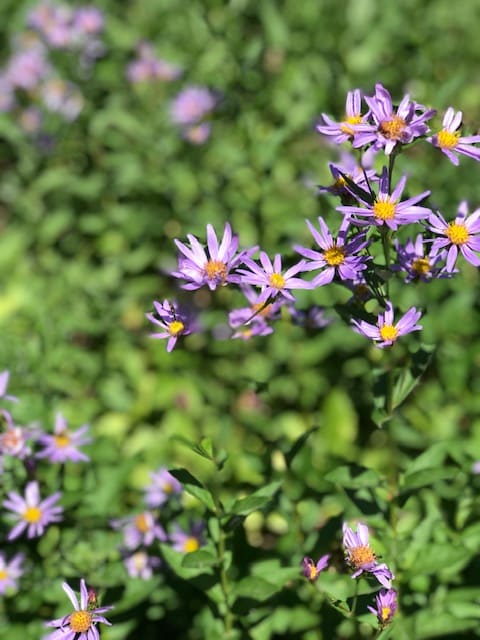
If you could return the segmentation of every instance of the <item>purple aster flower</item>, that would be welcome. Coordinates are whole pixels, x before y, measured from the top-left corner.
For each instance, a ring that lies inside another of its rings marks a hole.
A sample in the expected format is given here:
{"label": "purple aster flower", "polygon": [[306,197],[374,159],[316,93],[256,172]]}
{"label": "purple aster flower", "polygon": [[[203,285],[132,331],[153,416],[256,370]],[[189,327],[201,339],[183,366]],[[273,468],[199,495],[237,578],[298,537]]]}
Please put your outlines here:
{"label": "purple aster flower", "polygon": [[421,312],[412,307],[404,314],[396,324],[394,324],[394,311],[391,302],[387,302],[385,313],[379,313],[376,326],[365,321],[352,320],[354,330],[359,333],[375,341],[377,347],[382,348],[393,345],[399,337],[405,335],[414,331],[421,330],[423,326],[416,324],[421,316]]}
{"label": "purple aster flower", "polygon": [[372,614],[376,615],[379,622],[382,627],[390,623],[397,609],[398,604],[397,601],[397,592],[393,589],[382,589],[376,596],[376,607],[366,606]]}
{"label": "purple aster flower", "polygon": [[182,530],[179,526],[175,526],[175,531],[169,536],[173,544],[172,546],[174,550],[186,553],[197,551],[205,542],[203,537],[204,523],[202,522],[191,523],[190,529],[187,531]]}
{"label": "purple aster flower", "polygon": [[81,578],[80,583],[80,602],[75,593],[65,581],[61,586],[67,595],[74,608],[73,612],[61,618],[46,623],[46,626],[58,628],[43,639],[45,640],[100,640],[100,635],[97,626],[98,622],[111,626],[111,624],[102,614],[112,609],[114,605],[101,607],[96,607],[96,593],[92,598],[92,593],[87,590],[85,580]]}
{"label": "purple aster flower", "polygon": [[346,115],[344,120],[338,123],[333,120],[326,114],[322,114],[323,124],[319,124],[316,128],[319,133],[331,137],[334,143],[339,144],[352,139],[357,129],[360,124],[366,122],[365,116],[361,115],[361,92],[358,88],[347,93],[346,104],[345,111]]}
{"label": "purple aster flower", "polygon": [[150,556],[144,551],[140,550],[124,559],[124,564],[130,577],[135,578],[139,578],[143,580],[147,580],[151,578],[155,569],[161,566],[161,561],[158,557]]}
{"label": "purple aster flower", "polygon": [[241,279],[242,284],[250,284],[261,287],[261,293],[257,301],[258,304],[266,302],[269,298],[275,298],[278,294],[290,301],[295,301],[294,296],[290,293],[289,289],[311,289],[311,283],[293,276],[300,272],[305,271],[306,260],[302,260],[291,267],[282,274],[282,259],[280,254],[276,254],[272,262],[266,253],[262,251],[260,254],[261,267],[249,257],[244,260],[245,265],[250,271],[244,269],[240,269]]}
{"label": "purple aster flower", "polygon": [[240,288],[250,304],[250,306],[232,310],[229,314],[229,326],[237,330],[232,336],[232,338],[240,338],[247,340],[255,336],[262,336],[270,334],[273,330],[266,320],[275,320],[279,318],[281,308],[284,304],[284,299],[268,303],[259,301],[260,296],[256,290],[252,287],[247,285],[240,285]]}
{"label": "purple aster flower", "polygon": [[31,449],[27,441],[32,438],[33,432],[23,427],[15,425],[9,413],[5,411],[1,411],[7,422],[7,427],[5,431],[0,434],[0,453],[9,455],[23,460],[31,453]]}
{"label": "purple aster flower", "polygon": [[353,147],[361,147],[371,143],[377,149],[384,148],[386,155],[390,155],[397,144],[406,144],[418,137],[425,135],[428,131],[428,126],[424,123],[431,118],[436,112],[410,100],[408,94],[403,98],[396,110],[393,105],[390,93],[380,84],[376,84],[374,97],[365,97],[365,101],[370,109],[370,115],[374,124],[370,126],[363,126],[356,131],[353,143]]}
{"label": "purple aster flower", "polygon": [[263,318],[259,317],[254,319],[246,325],[239,325],[232,335],[232,339],[237,339],[239,338],[245,341],[249,340],[254,337],[270,335],[274,330]]}
{"label": "purple aster flower", "polygon": [[347,235],[350,221],[346,216],[342,223],[336,240],[334,239],[322,217],[318,217],[320,232],[307,220],[307,225],[314,239],[321,251],[313,250],[298,245],[294,246],[295,251],[307,259],[304,270],[315,270],[319,269],[323,271],[312,280],[312,287],[322,286],[331,282],[337,274],[341,280],[353,280],[357,277],[359,272],[366,268],[367,257],[355,255],[369,245],[364,233],[357,234],[351,241],[347,243]]}
{"label": "purple aster flower", "polygon": [[45,447],[37,455],[38,458],[48,458],[49,462],[54,463],[64,463],[68,461],[76,462],[87,462],[91,459],[77,448],[91,442],[92,438],[85,435],[89,429],[89,425],[84,425],[75,431],[70,431],[66,420],[60,412],[58,412],[55,419],[54,434],[44,434],[39,437],[39,443]]}
{"label": "purple aster flower", "polygon": [[7,589],[15,590],[18,588],[17,581],[23,574],[24,570],[22,566],[24,559],[24,555],[21,553],[17,553],[8,563],[4,553],[0,552],[0,594],[4,595]]}
{"label": "purple aster flower", "polygon": [[18,521],[8,535],[7,539],[12,540],[18,537],[27,529],[27,538],[37,537],[42,535],[46,526],[52,523],[61,521],[63,510],[62,506],[54,506],[61,496],[61,492],[57,492],[42,501],[41,502],[38,482],[32,481],[27,484],[25,491],[25,497],[13,492],[7,494],[8,498],[3,501],[3,506],[7,509],[15,513]]}
{"label": "purple aster flower", "polygon": [[163,330],[159,333],[150,334],[152,338],[161,339],[167,338],[167,352],[171,352],[174,348],[179,337],[189,335],[194,329],[193,320],[185,310],[180,308],[176,302],[172,303],[165,299],[163,303],[155,301],[153,303],[155,310],[153,313],[147,313],[146,318],[151,322],[159,326]]}
{"label": "purple aster flower", "polygon": [[204,122],[184,128],[182,132],[182,137],[189,142],[196,145],[200,145],[205,143],[210,136],[211,132],[211,124],[207,122]]}
{"label": "purple aster flower", "polygon": [[292,318],[294,324],[309,329],[320,329],[330,325],[333,321],[332,319],[325,316],[325,308],[317,305],[313,305],[306,310],[300,310],[290,305],[287,308]]}
{"label": "purple aster flower", "polygon": [[83,96],[76,85],[58,78],[52,78],[43,84],[42,89],[42,96],[43,102],[47,110],[53,113],[56,113],[66,120],[71,121],[75,120],[83,109],[84,103]]}
{"label": "purple aster flower", "polygon": [[[351,206],[341,206],[336,209],[349,216],[354,215],[367,217],[377,226],[385,225],[395,231],[399,225],[408,224],[427,218],[432,212],[430,208],[415,205],[429,195],[431,191],[425,191],[418,195],[403,201],[399,201],[406,184],[407,177],[403,176],[390,195],[389,190],[389,181],[387,168],[385,166],[380,179],[378,195],[373,198],[363,198],[359,197],[360,201],[364,203],[365,207]],[[368,224],[367,221],[351,218],[355,224]]]}
{"label": "purple aster flower", "polygon": [[149,42],[142,42],[137,45],[137,58],[128,65],[127,70],[127,77],[130,82],[135,83],[157,80],[170,81],[177,79],[182,73],[181,68],[175,65],[157,57],[153,47]]}
{"label": "purple aster flower", "polygon": [[101,10],[93,6],[82,6],[77,9],[73,15],[73,28],[79,37],[89,37],[97,35],[103,31],[104,25],[104,16]]}
{"label": "purple aster flower", "polygon": [[458,154],[462,154],[476,160],[480,160],[480,149],[472,145],[480,142],[480,135],[468,136],[460,136],[460,128],[462,121],[462,111],[455,112],[453,108],[449,107],[444,116],[442,124],[443,129],[434,135],[426,139],[430,142],[444,153],[454,165],[458,166],[459,162]]}
{"label": "purple aster flower", "polygon": [[145,511],[134,516],[122,519],[112,521],[111,524],[114,529],[123,530],[124,542],[127,549],[135,549],[141,545],[150,546],[155,540],[166,541],[167,537],[165,531],[156,521],[151,511]]}
{"label": "purple aster flower", "polygon": [[156,471],[150,473],[151,482],[145,489],[145,501],[149,508],[154,508],[160,506],[169,500],[172,496],[180,494],[182,491],[182,485],[166,468],[162,467]]}
{"label": "purple aster flower", "polygon": [[425,247],[429,244],[424,239],[422,234],[418,234],[414,243],[410,238],[405,245],[400,244],[396,239],[394,245],[397,252],[397,264],[392,266],[392,270],[403,271],[407,274],[404,282],[408,283],[420,280],[424,282],[428,282],[435,278],[440,278],[449,276],[441,265],[444,261],[447,255],[446,251],[439,251],[431,246],[429,252],[425,254]]}
{"label": "purple aster flower", "polygon": [[349,190],[345,176],[355,184],[365,191],[370,191],[370,182],[379,180],[379,178],[374,170],[362,160],[362,165],[359,164],[356,158],[352,155],[347,153],[342,153],[340,163],[329,163],[330,171],[335,182],[329,186],[319,186],[318,193],[328,193],[340,197],[343,205],[350,204],[355,201],[355,196]]}
{"label": "purple aster flower", "polygon": [[50,73],[51,69],[46,60],[43,48],[36,46],[25,50],[18,51],[10,58],[6,72],[6,76],[12,86],[29,91],[37,88],[41,81]]}
{"label": "purple aster flower", "polygon": [[197,289],[206,284],[212,290],[231,282],[239,282],[239,276],[230,273],[235,269],[257,250],[257,247],[237,253],[239,240],[237,235],[233,235],[230,224],[226,222],[222,239],[220,245],[215,231],[211,224],[207,224],[207,252],[196,237],[190,234],[186,235],[191,246],[189,247],[177,239],[175,243],[182,255],[179,257],[178,270],[170,275],[189,281],[182,288],[190,290]]}
{"label": "purple aster flower", "polygon": [[429,218],[429,227],[432,232],[439,236],[444,236],[434,240],[432,246],[432,250],[448,249],[446,264],[446,270],[451,273],[455,266],[459,250],[464,258],[474,266],[480,266],[480,257],[475,252],[480,252],[480,208],[476,210],[470,215],[468,215],[468,206],[466,201],[462,201],[459,206],[455,220],[449,224],[440,213],[432,213]]}
{"label": "purple aster flower", "polygon": [[376,557],[369,544],[369,534],[368,527],[361,523],[357,523],[357,530],[356,534],[345,522],[343,525],[343,543],[346,561],[354,571],[351,578],[357,578],[364,572],[370,573],[376,577],[380,584],[389,589],[391,588],[391,581],[395,578],[385,563],[377,563]]}
{"label": "purple aster flower", "polygon": [[191,86],[181,91],[176,97],[171,105],[170,113],[174,123],[185,126],[196,124],[214,109],[217,103],[217,98],[211,91],[204,87],[198,86]]}
{"label": "purple aster flower", "polygon": [[316,581],[318,579],[320,572],[324,570],[328,565],[330,554],[326,554],[319,559],[317,563],[309,557],[304,557],[302,563],[302,572],[305,577],[312,582]]}

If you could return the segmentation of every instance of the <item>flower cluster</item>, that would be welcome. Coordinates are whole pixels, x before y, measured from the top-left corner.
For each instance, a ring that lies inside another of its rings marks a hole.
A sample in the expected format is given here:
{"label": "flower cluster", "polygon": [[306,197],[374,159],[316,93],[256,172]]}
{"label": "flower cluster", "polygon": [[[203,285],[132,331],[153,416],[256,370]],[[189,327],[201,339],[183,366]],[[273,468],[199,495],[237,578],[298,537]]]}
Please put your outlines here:
{"label": "flower cluster", "polygon": [[[238,237],[227,222],[220,240],[211,224],[207,225],[205,244],[193,234],[187,234],[188,244],[174,240],[179,252],[177,269],[170,274],[181,282],[182,289],[193,290],[206,286],[212,291],[227,285],[237,287],[248,303],[230,312],[229,321],[233,338],[247,339],[272,333],[275,321],[286,317],[305,324],[309,328],[323,328],[329,321],[322,312],[297,309],[295,291],[316,289],[334,283],[353,292],[345,311],[353,330],[372,341],[377,348],[390,348],[402,337],[421,330],[422,310],[414,306],[399,311],[390,293],[395,275],[400,275],[405,285],[430,282],[435,279],[452,278],[458,271],[459,256],[476,267],[480,266],[480,208],[470,213],[467,202],[461,202],[453,221],[428,205],[429,190],[406,197],[408,177],[403,175],[393,182],[395,160],[411,143],[421,140],[441,149],[454,164],[458,164],[458,153],[480,160],[479,136],[460,136],[462,113],[448,108],[443,121],[443,129],[432,135],[428,126],[436,111],[414,101],[407,94],[396,107],[387,88],[377,83],[374,96],[365,96],[357,89],[347,94],[345,118],[338,123],[324,113],[317,127],[318,132],[337,144],[346,143],[360,154],[360,160],[344,152],[340,162],[330,164],[334,185],[320,187],[319,193],[337,196],[341,201],[335,208],[341,217],[335,231],[321,215],[316,222],[306,221],[311,238],[310,245],[293,244],[296,257],[290,260],[279,254],[272,256],[256,247],[240,248]],[[155,312],[147,314],[148,320],[162,327],[162,332],[151,334],[157,338],[166,338],[168,352],[176,346],[178,338],[195,332],[200,325],[185,315],[176,302],[154,302]],[[190,108],[176,118],[179,123],[188,123]],[[378,309],[373,314],[364,304],[376,299]],[[381,169],[374,170],[374,161]]]}

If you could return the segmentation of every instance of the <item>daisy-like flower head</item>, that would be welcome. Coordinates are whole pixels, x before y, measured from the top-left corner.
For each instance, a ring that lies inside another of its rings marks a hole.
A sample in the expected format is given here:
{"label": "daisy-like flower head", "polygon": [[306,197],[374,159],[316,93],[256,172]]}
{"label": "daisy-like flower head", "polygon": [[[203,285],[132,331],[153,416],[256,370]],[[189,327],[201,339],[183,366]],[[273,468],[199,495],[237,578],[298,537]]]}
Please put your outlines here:
{"label": "daisy-like flower head", "polygon": [[276,254],[272,262],[266,253],[262,251],[260,254],[260,260],[261,266],[249,258],[244,259],[245,266],[251,270],[240,269],[241,279],[241,284],[250,284],[261,287],[261,293],[256,303],[262,304],[269,299],[280,295],[289,301],[295,301],[294,296],[290,292],[291,289],[310,289],[312,284],[294,276],[300,272],[305,271],[306,260],[302,260],[282,273],[282,259],[280,254]]}
{"label": "daisy-like flower head", "polygon": [[8,385],[10,374],[8,370],[6,370],[0,373],[0,398],[2,398],[14,402],[18,402],[18,398],[14,396],[10,395],[6,393]]}
{"label": "daisy-like flower head", "polygon": [[385,155],[390,155],[397,144],[406,144],[418,137],[425,135],[428,131],[428,127],[425,123],[435,114],[436,110],[429,110],[423,105],[410,101],[409,95],[405,96],[395,110],[391,96],[387,89],[380,84],[376,84],[374,96],[364,98],[370,110],[370,114],[374,124],[355,133],[353,147],[361,147],[371,143],[377,149],[384,148]]}
{"label": "daisy-like flower head", "polygon": [[358,129],[358,126],[367,121],[361,112],[361,100],[362,98],[360,89],[356,89],[347,93],[345,109],[346,114],[344,120],[338,123],[333,120],[326,114],[322,114],[323,123],[316,126],[318,133],[331,137],[334,143],[339,144],[352,139]]}
{"label": "daisy-like flower head", "polygon": [[172,496],[180,494],[182,491],[182,484],[172,475],[168,471],[165,467],[161,467],[157,471],[150,473],[151,482],[145,489],[145,502],[149,508],[154,508],[160,506],[169,500]]}
{"label": "daisy-like flower head", "polygon": [[24,559],[24,554],[18,553],[8,562],[3,552],[0,552],[0,594],[4,595],[7,589],[17,590],[17,581],[24,573],[22,566]]}
{"label": "daisy-like flower head", "polygon": [[174,348],[179,337],[188,335],[194,331],[195,327],[194,322],[191,316],[175,302],[171,302],[165,299],[163,303],[156,301],[153,302],[155,310],[153,313],[147,313],[146,317],[149,321],[163,329],[158,333],[151,334],[151,338],[162,339],[167,339],[167,352],[171,352]]}
{"label": "daisy-like flower head", "polygon": [[391,302],[387,302],[385,313],[379,313],[376,326],[365,321],[352,320],[353,328],[356,332],[375,341],[377,347],[382,348],[393,345],[398,338],[414,331],[421,330],[423,326],[416,324],[421,316],[421,312],[412,307],[404,314],[396,324],[394,324],[394,311]]}
{"label": "daisy-like flower head", "polygon": [[80,602],[76,594],[66,582],[61,585],[67,595],[74,608],[73,612],[61,618],[47,622],[45,626],[57,628],[43,640],[100,640],[100,635],[97,626],[98,622],[111,626],[111,624],[102,614],[112,609],[114,605],[101,607],[96,607],[96,595],[92,597],[87,588],[84,579],[80,579]]}
{"label": "daisy-like flower head", "polygon": [[89,425],[84,425],[75,431],[70,431],[66,420],[60,412],[57,412],[55,420],[54,430],[54,434],[44,434],[40,436],[39,442],[45,448],[37,454],[37,458],[47,458],[52,463],[64,463],[68,461],[76,462],[87,462],[91,459],[77,448],[93,441],[85,434],[89,429]]}
{"label": "daisy-like flower head", "polygon": [[380,584],[389,589],[391,588],[391,581],[395,578],[385,563],[379,564],[373,551],[369,543],[369,534],[368,527],[361,523],[357,523],[357,530],[355,533],[345,522],[343,525],[343,543],[346,562],[354,571],[351,578],[357,578],[364,572],[370,573],[376,577]]}
{"label": "daisy-like flower head", "polygon": [[217,97],[209,90],[205,87],[197,86],[191,86],[182,90],[176,97],[171,105],[170,113],[173,122],[180,125],[191,125],[197,123],[214,109],[218,101]]}
{"label": "daisy-like flower head", "polygon": [[160,558],[149,556],[144,550],[138,550],[124,560],[124,564],[130,577],[135,578],[139,578],[146,581],[152,577],[154,569],[158,568],[161,564]]}
{"label": "daisy-like flower head", "polygon": [[298,245],[294,246],[295,251],[307,259],[305,270],[313,270],[322,269],[321,273],[312,280],[312,287],[322,286],[331,282],[337,274],[341,280],[354,280],[362,270],[366,268],[367,257],[354,255],[368,246],[364,233],[360,233],[348,242],[347,235],[350,222],[349,218],[345,217],[339,230],[338,237],[334,239],[323,218],[318,216],[320,232],[307,220],[307,225],[315,241],[321,250],[312,250]]}
{"label": "daisy-like flower head", "polygon": [[173,276],[188,281],[182,288],[190,290],[194,290],[206,285],[212,290],[231,282],[239,282],[239,277],[232,273],[244,260],[256,251],[257,247],[237,253],[239,240],[237,235],[233,235],[230,224],[226,222],[222,239],[220,245],[215,231],[211,224],[207,224],[207,250],[202,246],[196,237],[190,234],[186,235],[191,246],[189,247],[177,239],[175,243],[181,254],[178,264],[178,270],[172,273]]}
{"label": "daisy-like flower head", "polygon": [[390,194],[387,168],[385,166],[380,179],[378,195],[369,199],[356,196],[366,206],[341,206],[336,209],[349,216],[353,215],[365,217],[367,221],[361,219],[351,218],[355,224],[366,225],[369,221],[378,226],[385,225],[395,231],[400,225],[409,224],[426,218],[433,212],[429,208],[415,205],[430,194],[430,191],[425,191],[418,195],[403,201],[399,201],[405,188],[407,177],[403,176]]}
{"label": "daisy-like flower head", "polygon": [[425,283],[437,278],[447,277],[451,274],[446,273],[442,265],[446,257],[446,251],[435,249],[430,245],[430,250],[426,253],[425,249],[427,245],[422,234],[418,234],[414,242],[409,239],[404,246],[397,241],[393,241],[397,252],[397,264],[392,266],[392,270],[401,271],[406,273],[405,283],[421,280]]}
{"label": "daisy-like flower head", "polygon": [[393,589],[382,589],[376,596],[376,607],[368,606],[367,607],[372,614],[376,615],[379,623],[382,627],[388,625],[391,621],[397,609],[398,604],[397,599],[397,592]]}
{"label": "daisy-like flower head", "polygon": [[205,544],[203,536],[204,524],[203,522],[197,522],[191,524],[188,531],[184,531],[177,525],[174,531],[170,536],[170,538],[173,544],[172,546],[174,550],[186,553],[190,553],[196,551]]}
{"label": "daisy-like flower head", "polygon": [[[254,337],[270,335],[275,330],[261,317],[257,317],[247,324],[239,324],[232,335],[232,339],[240,339],[247,341]],[[233,327],[231,320],[229,325]]]}
{"label": "daisy-like flower head", "polygon": [[0,453],[9,455],[23,460],[26,456],[30,455],[31,451],[28,441],[34,435],[31,431],[23,427],[14,424],[12,417],[7,411],[0,410],[0,420],[2,416],[6,423],[6,428],[4,432],[0,433]]}
{"label": "daisy-like flower head", "polygon": [[453,272],[459,251],[466,260],[476,267],[480,266],[480,258],[475,252],[480,252],[480,208],[476,210],[470,215],[468,215],[468,206],[466,201],[462,201],[459,206],[455,220],[449,224],[440,213],[432,213],[429,218],[429,228],[436,235],[441,237],[435,239],[432,245],[432,250],[448,249],[446,264],[446,268],[447,272]]}
{"label": "daisy-like flower head", "polygon": [[3,501],[3,506],[14,513],[18,521],[8,535],[7,539],[12,540],[18,537],[27,529],[27,538],[37,537],[42,535],[46,526],[55,522],[59,522],[62,518],[63,507],[54,505],[62,496],[61,492],[57,492],[42,501],[40,497],[38,482],[32,481],[27,484],[25,491],[25,498],[14,492],[7,493],[7,499]]}
{"label": "daisy-like flower head", "polygon": [[480,135],[468,136],[461,136],[459,129],[461,125],[463,115],[461,111],[455,112],[453,108],[449,107],[444,116],[442,124],[442,130],[432,136],[427,138],[427,141],[440,149],[449,159],[454,165],[458,166],[459,162],[458,153],[467,156],[476,160],[480,160],[480,149],[472,145],[480,142]]}
{"label": "daisy-like flower head", "polygon": [[144,511],[134,516],[122,519],[112,521],[111,524],[114,529],[123,530],[124,544],[127,549],[135,549],[141,545],[150,546],[155,540],[166,541],[167,537],[165,532],[162,526],[156,522],[155,518],[152,512],[148,511]]}
{"label": "daisy-like flower head", "polygon": [[278,299],[272,302],[260,301],[260,296],[256,290],[250,285],[241,285],[240,288],[250,304],[250,306],[232,310],[229,314],[229,324],[231,328],[236,330],[231,338],[240,338],[247,340],[255,336],[261,336],[268,335],[273,332],[273,328],[266,321],[279,319],[280,313],[280,309],[286,302],[284,298]]}
{"label": "daisy-like flower head", "polygon": [[329,168],[334,180],[333,184],[329,186],[324,186],[320,185],[318,188],[318,193],[328,193],[340,197],[342,204],[346,205],[351,204],[356,202],[355,197],[348,188],[345,176],[362,189],[368,191],[370,182],[375,181],[379,179],[375,171],[369,165],[365,166],[363,160],[360,166],[357,160],[352,154],[342,153],[340,163],[329,163]]}
{"label": "daisy-like flower head", "polygon": [[309,557],[304,557],[302,563],[302,572],[305,577],[312,582],[318,579],[319,575],[328,565],[330,554],[326,554],[319,559],[316,564],[313,559]]}

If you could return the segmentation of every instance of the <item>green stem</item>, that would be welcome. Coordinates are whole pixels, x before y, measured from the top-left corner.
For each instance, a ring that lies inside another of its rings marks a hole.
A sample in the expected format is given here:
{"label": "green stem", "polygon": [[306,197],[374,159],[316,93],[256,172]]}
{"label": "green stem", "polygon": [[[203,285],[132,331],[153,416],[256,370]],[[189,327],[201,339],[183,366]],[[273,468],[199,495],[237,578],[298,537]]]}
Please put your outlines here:
{"label": "green stem", "polygon": [[222,525],[222,508],[219,500],[215,498],[215,505],[216,509],[215,514],[218,526],[219,534],[218,532],[217,555],[219,563],[220,584],[223,596],[224,604],[224,608],[223,619],[225,635],[228,636],[233,628],[234,618],[233,612],[231,611],[229,593],[229,585],[227,571],[225,567],[226,537]]}

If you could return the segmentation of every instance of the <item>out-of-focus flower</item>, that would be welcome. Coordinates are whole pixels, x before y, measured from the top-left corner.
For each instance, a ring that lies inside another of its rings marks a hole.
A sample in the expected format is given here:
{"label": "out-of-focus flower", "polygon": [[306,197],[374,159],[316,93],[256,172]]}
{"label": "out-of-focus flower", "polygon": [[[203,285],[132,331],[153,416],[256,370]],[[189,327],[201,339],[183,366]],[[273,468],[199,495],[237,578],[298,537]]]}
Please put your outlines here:
{"label": "out-of-focus flower", "polygon": [[475,144],[480,142],[480,135],[468,136],[460,136],[459,129],[461,125],[463,115],[461,111],[455,112],[453,108],[449,107],[444,116],[442,124],[443,129],[426,140],[430,142],[444,153],[454,165],[458,166],[459,162],[459,158],[457,154],[461,154],[467,156],[476,160],[480,160],[480,148],[473,146]]}
{"label": "out-of-focus flower", "polygon": [[135,578],[139,578],[145,580],[152,578],[153,571],[161,565],[161,561],[158,557],[150,556],[144,551],[140,550],[124,559],[124,564],[130,577]]}
{"label": "out-of-focus flower", "polygon": [[177,525],[173,533],[169,537],[173,544],[173,549],[177,551],[188,553],[196,551],[203,545],[205,544],[203,536],[204,525],[203,522],[199,522],[191,524],[189,531],[184,531]]}
{"label": "out-of-focus flower", "polygon": [[184,128],[181,136],[193,144],[198,145],[204,144],[210,136],[211,132],[211,125],[207,122],[201,123]]}
{"label": "out-of-focus flower", "polygon": [[41,127],[43,119],[42,112],[38,108],[34,106],[30,106],[22,110],[18,115],[18,121],[21,127],[26,133],[30,135],[38,133]]}
{"label": "out-of-focus flower", "polygon": [[429,218],[429,227],[432,232],[438,236],[443,236],[434,240],[432,246],[432,251],[437,251],[441,249],[448,249],[446,264],[446,270],[451,273],[455,266],[459,251],[468,262],[477,267],[480,266],[480,257],[474,252],[480,252],[480,208],[476,210],[470,215],[468,215],[468,206],[466,201],[462,201],[459,206],[455,220],[449,224],[439,212],[431,214]]}
{"label": "out-of-focus flower", "polygon": [[175,80],[182,75],[182,69],[178,66],[159,58],[155,53],[153,46],[148,42],[142,42],[137,45],[137,57],[128,65],[126,74],[129,81],[133,83],[137,83],[156,80],[169,81]]}
{"label": "out-of-focus flower", "polygon": [[101,623],[111,626],[111,624],[102,614],[112,609],[113,605],[101,607],[92,606],[84,579],[80,579],[80,602],[75,593],[68,584],[64,582],[62,586],[74,608],[73,612],[61,618],[45,623],[49,627],[54,627],[57,629],[44,638],[44,640],[99,640],[100,636],[96,624]]}
{"label": "out-of-focus flower", "polygon": [[33,432],[23,427],[14,424],[9,413],[4,411],[2,413],[7,421],[7,427],[5,431],[0,434],[0,453],[9,455],[23,460],[27,456],[32,452],[27,442],[33,437]]}
{"label": "out-of-focus flower", "polygon": [[9,561],[7,561],[5,554],[0,551],[0,594],[5,594],[6,590],[9,589],[16,590],[18,586],[16,581],[23,575],[24,571],[22,565],[24,560],[24,556],[22,553],[18,553]]}
{"label": "out-of-focus flower", "polygon": [[73,10],[65,4],[55,4],[48,2],[41,2],[30,11],[27,20],[27,24],[39,34],[50,47],[58,49],[68,48],[75,42],[75,32],[73,28]]}
{"label": "out-of-focus flower", "polygon": [[254,288],[248,285],[240,285],[240,288],[249,302],[250,306],[232,310],[229,314],[229,323],[230,327],[236,330],[231,338],[239,338],[246,340],[256,336],[263,336],[271,334],[274,329],[268,324],[268,320],[275,320],[279,318],[281,308],[285,303],[285,299],[278,299],[269,303],[259,301],[259,294]]}
{"label": "out-of-focus flower", "polygon": [[157,523],[153,514],[149,511],[145,511],[134,516],[117,520],[113,520],[111,524],[114,529],[123,530],[124,542],[126,549],[135,549],[141,545],[150,546],[155,540],[166,541],[167,537],[163,528]]}
{"label": "out-of-focus flower", "polygon": [[95,36],[102,32],[104,27],[104,16],[101,10],[93,6],[84,6],[78,8],[73,15],[72,25],[75,32],[83,37],[88,36]]}
{"label": "out-of-focus flower", "polygon": [[10,374],[8,370],[6,370],[0,373],[0,397],[13,402],[18,402],[18,398],[14,396],[10,395],[6,393],[8,385]]}
{"label": "out-of-focus flower", "polygon": [[397,609],[398,604],[397,601],[397,592],[393,589],[382,589],[376,596],[376,607],[367,606],[370,612],[377,616],[378,621],[382,627],[388,625],[391,621]]}
{"label": "out-of-focus flower", "polygon": [[289,305],[287,308],[295,325],[301,326],[307,329],[320,329],[325,327],[332,323],[332,319],[325,316],[325,308],[317,305],[313,305],[306,310],[300,310],[293,306]]}
{"label": "out-of-focus flower", "polygon": [[276,254],[272,262],[266,253],[262,251],[260,254],[260,266],[250,258],[245,258],[244,263],[248,270],[244,269],[239,269],[238,273],[241,274],[241,284],[249,284],[261,287],[261,291],[257,303],[260,304],[279,295],[284,297],[287,301],[295,301],[294,296],[290,292],[291,289],[312,289],[311,283],[299,278],[295,277],[295,275],[306,270],[306,260],[301,260],[297,263],[282,273],[282,258],[280,254]]}
{"label": "out-of-focus flower", "polygon": [[150,473],[151,482],[145,489],[145,501],[149,508],[154,508],[160,506],[169,500],[172,496],[180,494],[182,491],[182,485],[164,466],[155,471]]}
{"label": "out-of-focus flower", "polygon": [[38,87],[43,80],[50,74],[51,68],[46,59],[44,49],[37,46],[33,48],[16,52],[9,60],[6,70],[6,77],[12,87],[31,91]]}
{"label": "out-of-focus flower", "polygon": [[24,497],[14,492],[8,492],[7,499],[3,501],[3,506],[14,513],[18,521],[8,535],[7,539],[12,540],[18,537],[27,529],[27,538],[40,537],[48,525],[55,522],[59,522],[62,519],[63,507],[54,505],[62,496],[61,492],[57,492],[42,501],[40,497],[38,482],[32,481],[27,484]]}
{"label": "out-of-focus flower", "polygon": [[366,122],[365,116],[361,114],[361,92],[358,88],[347,93],[345,111],[346,115],[344,120],[338,123],[333,120],[326,114],[322,114],[323,123],[316,126],[317,131],[322,134],[331,137],[336,144],[340,144],[344,142],[352,139],[359,125]]}
{"label": "out-of-focus flower", "polygon": [[369,544],[369,534],[368,527],[361,523],[357,523],[357,530],[355,533],[345,522],[343,525],[343,544],[345,552],[345,558],[347,563],[354,571],[351,578],[357,578],[364,572],[370,573],[376,577],[380,584],[389,589],[391,588],[391,581],[395,578],[385,563],[379,564],[374,553]]}
{"label": "out-of-focus flower", "polygon": [[52,112],[61,115],[65,120],[72,121],[76,119],[82,110],[84,105],[84,99],[78,88],[74,84],[58,78],[53,78],[44,83],[41,93],[44,104],[47,109]]}
{"label": "out-of-focus flower", "polygon": [[318,186],[318,193],[328,193],[340,197],[343,205],[351,204],[356,202],[354,195],[348,190],[346,177],[365,191],[370,191],[370,183],[380,180],[376,173],[371,167],[364,153],[361,166],[352,154],[342,152],[340,162],[334,163],[329,163],[330,171],[335,182],[329,186]]}
{"label": "out-of-focus flower", "polygon": [[319,559],[316,564],[313,559],[309,557],[304,557],[302,563],[303,570],[302,568],[303,575],[307,578],[312,582],[318,579],[319,575],[328,565],[330,554],[326,554]]}
{"label": "out-of-focus flower", "polygon": [[75,431],[70,431],[66,420],[60,412],[58,412],[55,419],[54,434],[42,434],[39,438],[39,442],[45,448],[37,454],[37,458],[48,458],[51,463],[64,463],[68,461],[76,462],[87,462],[91,459],[77,448],[91,442],[92,438],[85,435],[89,429],[89,425],[84,425]]}
{"label": "out-of-focus flower", "polygon": [[415,307],[411,307],[400,319],[395,325],[394,322],[394,311],[391,302],[387,302],[385,312],[378,315],[377,325],[371,324],[365,321],[352,320],[353,328],[356,332],[375,341],[377,347],[382,348],[392,345],[400,337],[414,331],[421,330],[422,326],[417,324],[422,314]]}
{"label": "out-of-focus flower", "polygon": [[392,270],[406,272],[405,282],[408,283],[420,280],[424,282],[428,282],[435,278],[440,278],[449,277],[450,273],[446,272],[442,265],[446,257],[447,252],[438,250],[433,248],[430,243],[430,249],[428,253],[425,252],[426,243],[422,234],[418,234],[414,242],[409,239],[404,245],[395,240],[394,243],[397,253],[397,264],[391,266]]}
{"label": "out-of-focus flower", "polygon": [[171,105],[170,113],[173,122],[179,125],[186,126],[193,125],[198,123],[215,108],[218,100],[216,96],[207,88],[199,86],[191,86],[182,90],[175,98]]}
{"label": "out-of-focus flower", "polygon": [[270,335],[274,330],[263,318],[259,317],[254,319],[246,325],[239,325],[232,335],[232,339],[237,339],[239,338],[245,341],[249,340],[254,337]]}
{"label": "out-of-focus flower", "polygon": [[167,339],[167,352],[171,352],[174,348],[179,337],[188,335],[194,331],[194,323],[192,318],[174,302],[169,302],[167,299],[162,303],[155,301],[153,303],[155,310],[153,313],[147,313],[146,318],[151,322],[161,328],[162,332],[150,334],[152,338],[161,339]]}

